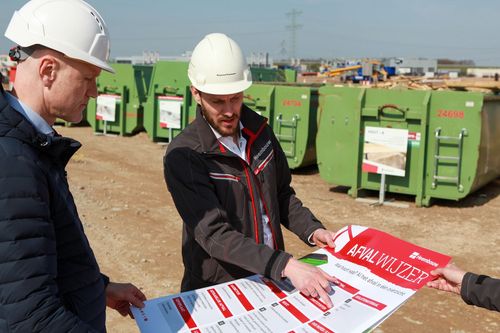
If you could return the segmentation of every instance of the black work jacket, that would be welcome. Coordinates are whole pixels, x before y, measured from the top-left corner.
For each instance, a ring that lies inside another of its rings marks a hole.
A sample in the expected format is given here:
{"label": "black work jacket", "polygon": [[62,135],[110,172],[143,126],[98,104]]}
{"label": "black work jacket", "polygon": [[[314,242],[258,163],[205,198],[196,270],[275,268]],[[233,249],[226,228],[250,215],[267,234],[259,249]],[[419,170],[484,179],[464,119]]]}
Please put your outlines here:
{"label": "black work jacket", "polygon": [[0,332],[12,333],[17,332],[105,332],[105,285],[109,280],[100,273],[98,265],[86,237],[67,183],[65,167],[70,158],[82,146],[77,141],[59,136],[51,137],[38,133],[26,118],[8,105],[4,93],[0,87]]}
{"label": "black work jacket", "polygon": [[464,275],[461,288],[461,297],[467,304],[474,305],[491,310],[500,311],[500,279],[492,278],[488,276],[474,274],[474,273],[469,272]]}
{"label": "black work jacket", "polygon": [[[290,185],[291,174],[284,154],[266,119],[243,105],[241,113],[242,131],[247,141],[246,151],[248,163],[220,144],[198,108],[196,120],[188,126],[169,145],[164,160],[165,179],[183,223],[183,239],[182,252],[185,271],[181,287],[183,291],[204,287],[248,276],[257,273],[276,280],[281,279],[281,274],[291,255],[285,252],[281,225],[292,231],[306,243],[313,230],[324,227],[301,202]],[[274,241],[274,248],[267,247],[263,242],[262,214],[267,214]],[[264,203],[262,212],[259,203],[259,198]]]}

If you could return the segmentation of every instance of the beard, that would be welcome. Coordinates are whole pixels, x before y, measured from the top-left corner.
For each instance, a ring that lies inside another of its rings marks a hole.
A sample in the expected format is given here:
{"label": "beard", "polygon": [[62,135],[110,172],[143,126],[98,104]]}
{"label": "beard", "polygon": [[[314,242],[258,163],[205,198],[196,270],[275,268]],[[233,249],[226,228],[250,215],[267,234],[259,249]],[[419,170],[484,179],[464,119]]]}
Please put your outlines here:
{"label": "beard", "polygon": [[[221,115],[218,119],[214,116],[207,112],[202,102],[200,106],[202,114],[207,122],[209,123],[211,127],[215,130],[222,136],[234,136],[239,134],[239,116],[234,113],[232,117],[228,117]],[[237,123],[236,126],[230,128],[223,126],[222,120],[228,120],[235,121],[235,118]]]}

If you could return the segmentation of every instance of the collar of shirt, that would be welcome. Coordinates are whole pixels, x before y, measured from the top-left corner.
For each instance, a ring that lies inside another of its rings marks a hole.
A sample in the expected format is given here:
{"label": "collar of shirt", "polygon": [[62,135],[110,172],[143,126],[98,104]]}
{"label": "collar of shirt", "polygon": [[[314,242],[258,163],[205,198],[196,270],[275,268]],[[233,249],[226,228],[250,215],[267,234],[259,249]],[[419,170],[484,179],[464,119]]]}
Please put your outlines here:
{"label": "collar of shirt", "polygon": [[242,133],[243,125],[240,120],[239,127],[238,144],[235,144],[232,136],[223,136],[209,124],[210,127],[217,139],[222,144],[229,150],[238,156],[245,161],[247,161],[245,152],[246,148],[247,140],[243,137]]}
{"label": "collar of shirt", "polygon": [[54,136],[54,131],[50,125],[37,113],[33,111],[30,107],[23,103],[13,95],[5,91],[5,96],[9,105],[15,110],[24,116],[35,128],[38,132],[50,136]]}

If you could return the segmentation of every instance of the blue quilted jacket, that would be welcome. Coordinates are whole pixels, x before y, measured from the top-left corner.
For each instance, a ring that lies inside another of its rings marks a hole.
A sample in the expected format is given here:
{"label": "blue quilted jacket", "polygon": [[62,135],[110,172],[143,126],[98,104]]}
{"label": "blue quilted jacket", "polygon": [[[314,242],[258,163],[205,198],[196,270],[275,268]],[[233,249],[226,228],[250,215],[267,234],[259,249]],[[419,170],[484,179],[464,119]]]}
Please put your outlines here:
{"label": "blue quilted jacket", "polygon": [[0,333],[29,332],[105,332],[105,287],[109,280],[101,273],[82,226],[66,177],[65,167],[70,158],[82,145],[77,141],[57,135],[51,138],[37,132],[27,119],[8,105],[3,91],[0,87]]}

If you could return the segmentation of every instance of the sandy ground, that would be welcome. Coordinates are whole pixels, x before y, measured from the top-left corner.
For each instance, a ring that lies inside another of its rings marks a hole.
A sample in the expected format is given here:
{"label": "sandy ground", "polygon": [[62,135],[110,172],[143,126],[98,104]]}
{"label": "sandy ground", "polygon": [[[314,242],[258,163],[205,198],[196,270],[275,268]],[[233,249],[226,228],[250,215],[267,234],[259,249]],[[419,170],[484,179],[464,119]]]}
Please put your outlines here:
{"label": "sandy ground", "polygon": [[[86,232],[103,271],[115,281],[132,282],[138,286],[151,298],[178,292],[183,269],[180,252],[180,241],[182,224],[163,179],[162,158],[166,147],[150,142],[144,133],[131,137],[112,137],[94,136],[90,127],[57,128],[60,133],[82,141],[83,147],[74,157],[68,167],[69,180]],[[497,250],[500,246],[499,224],[500,206],[500,178],[460,202],[439,201],[429,208],[416,208],[411,197],[397,197],[411,205],[406,209],[387,207],[372,207],[357,202],[346,194],[346,190],[324,182],[313,167],[293,174],[293,185],[302,200],[329,229],[336,230],[348,224],[359,224],[379,229],[411,242],[452,256],[457,264],[469,270],[500,277],[500,259]],[[461,333],[500,332],[500,314],[465,305],[458,296],[424,288],[378,328],[375,332],[444,332]],[[134,321],[122,318],[112,310],[108,310],[108,330],[112,333],[139,332]],[[301,243],[294,235],[286,233],[287,250],[297,257],[310,252],[310,248]]]}

